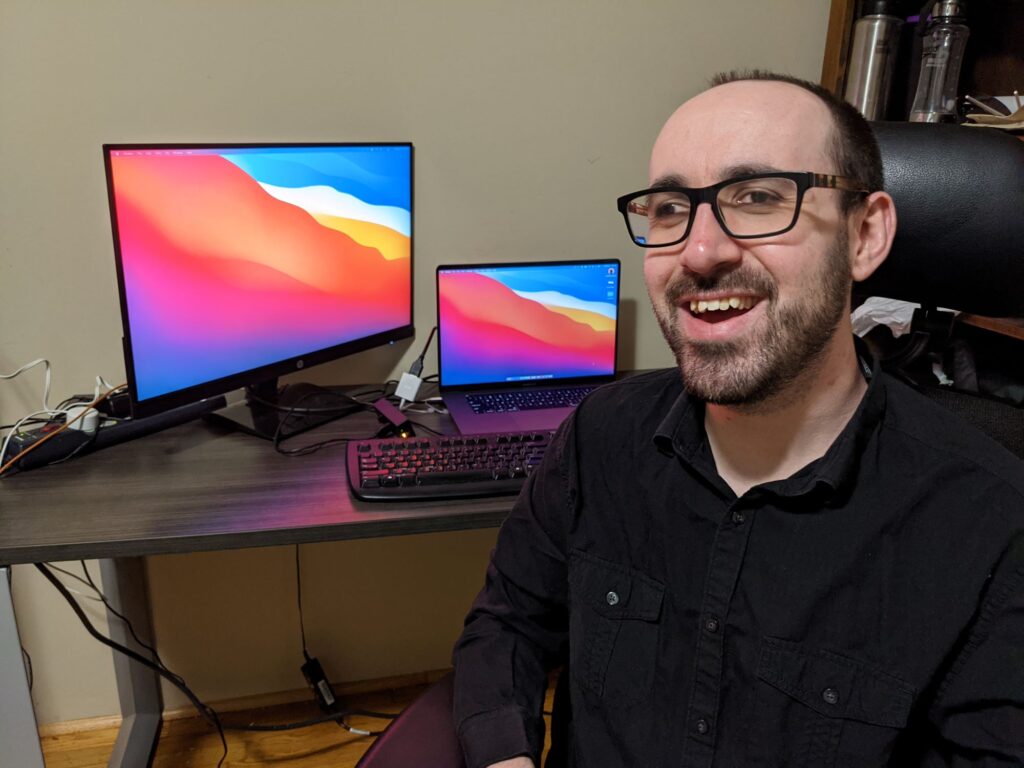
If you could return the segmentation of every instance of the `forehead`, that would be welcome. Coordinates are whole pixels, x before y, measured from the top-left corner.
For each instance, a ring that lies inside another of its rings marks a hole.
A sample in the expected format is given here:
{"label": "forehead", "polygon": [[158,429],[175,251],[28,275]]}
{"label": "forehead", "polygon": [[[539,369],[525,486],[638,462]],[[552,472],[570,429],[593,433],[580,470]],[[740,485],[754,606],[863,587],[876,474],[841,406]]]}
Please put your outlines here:
{"label": "forehead", "polygon": [[836,172],[828,150],[832,129],[832,119],[826,104],[809,92],[793,84],[770,81],[740,81],[712,88],[687,101],[670,117],[656,140],[651,158],[650,177],[652,182],[667,175],[681,177],[690,186],[703,186],[725,179],[733,168],[762,167],[791,171]]}

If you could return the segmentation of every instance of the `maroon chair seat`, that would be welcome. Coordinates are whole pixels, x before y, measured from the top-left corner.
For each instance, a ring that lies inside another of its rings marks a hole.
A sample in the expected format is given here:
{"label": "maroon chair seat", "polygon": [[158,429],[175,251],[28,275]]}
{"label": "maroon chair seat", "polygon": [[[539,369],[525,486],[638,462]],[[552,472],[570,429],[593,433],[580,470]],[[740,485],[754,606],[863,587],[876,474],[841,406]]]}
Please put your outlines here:
{"label": "maroon chair seat", "polygon": [[431,686],[396,718],[375,741],[357,764],[356,768],[465,768],[464,758],[457,738],[452,712],[452,696],[453,674],[448,674]]}

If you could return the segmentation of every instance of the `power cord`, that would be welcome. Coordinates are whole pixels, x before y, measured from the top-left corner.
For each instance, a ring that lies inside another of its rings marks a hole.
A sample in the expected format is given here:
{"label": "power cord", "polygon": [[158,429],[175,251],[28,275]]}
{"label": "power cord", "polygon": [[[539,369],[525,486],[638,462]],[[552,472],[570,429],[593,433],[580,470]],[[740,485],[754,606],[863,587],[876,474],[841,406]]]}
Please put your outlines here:
{"label": "power cord", "polygon": [[296,592],[298,611],[302,654],[307,659],[309,658],[305,632],[302,597],[300,551],[299,545],[297,543],[294,548],[296,576]]}
{"label": "power cord", "polygon": [[214,725],[222,743],[223,753],[218,763],[218,768],[222,766],[227,754],[227,745],[223,727],[216,711],[201,701],[184,682],[180,677],[163,666],[145,657],[133,650],[101,634],[93,625],[65,586],[53,573],[46,564],[36,563],[35,567],[57,590],[68,603],[87,631],[94,639],[155,671],[182,691],[199,713]]}
{"label": "power cord", "polygon": [[168,669],[163,663],[152,647],[140,641],[130,621],[110,606],[109,602],[92,580],[86,567],[85,572],[87,581],[111,612],[125,622],[133,638],[154,655],[152,660],[105,636],[96,629],[68,589],[54,574],[47,563],[34,565],[57,590],[69,605],[85,628],[96,640],[154,671],[182,691],[196,710],[216,728],[222,744],[223,752],[217,766],[221,767],[227,756],[228,749],[225,734],[225,730],[240,731],[272,732],[301,729],[326,722],[335,721],[357,736],[377,736],[383,731],[367,731],[349,726],[344,718],[352,716],[360,716],[381,719],[394,719],[398,715],[357,709],[350,709],[293,723],[275,724],[224,724],[215,709],[201,701],[180,676]]}
{"label": "power cord", "polygon": [[[29,693],[31,694],[34,686],[34,673],[32,659],[24,645],[19,643],[25,669]],[[13,589],[13,579],[14,569],[9,570],[9,578],[11,581],[10,588]]]}
{"label": "power cord", "polygon": [[410,367],[409,371],[402,374],[395,391],[400,400],[399,409],[404,410],[407,403],[415,401],[423,381],[420,377],[423,368],[425,357],[438,327],[434,326],[431,330],[423,349],[419,356]]}
{"label": "power cord", "polygon": [[[297,543],[294,548],[295,552],[296,587],[302,654],[304,661],[300,670],[310,687],[320,708],[328,713],[333,714],[338,710],[338,701],[333,689],[318,659],[310,655],[307,644],[305,630],[302,597],[302,590],[300,552],[300,548]],[[353,729],[342,720],[337,723],[351,732],[367,735],[362,729]]]}
{"label": "power cord", "polygon": [[[40,439],[14,456],[5,463],[0,464],[0,477],[23,457],[47,442],[57,435],[65,431],[92,411],[96,406],[127,386],[123,384],[96,396],[87,406],[73,406],[78,410],[77,414],[66,420],[64,424]],[[28,418],[35,416],[44,412],[40,411],[32,414],[18,422],[14,429],[7,435],[0,447],[0,463],[5,457],[10,440],[17,431],[18,427]],[[47,380],[44,402],[48,394],[49,384]],[[47,409],[45,413],[54,414],[58,412]],[[49,366],[47,362],[47,377],[49,374]],[[73,455],[79,451],[80,447],[71,454]]]}
{"label": "power cord", "polygon": [[34,681],[34,675],[31,657],[25,647],[21,645],[21,651],[23,656],[26,669],[28,688],[30,693],[32,692]]}
{"label": "power cord", "polygon": [[[316,391],[310,391],[300,396],[279,421],[273,437],[274,450],[285,456],[300,456],[307,455],[328,446],[347,443],[349,438],[332,438],[297,449],[284,449],[280,445],[293,435],[283,435],[284,426],[293,415],[302,413],[301,409],[297,410],[303,401],[315,395],[328,394],[347,402],[348,415],[371,408],[368,404],[347,394],[330,392],[332,391],[324,389]],[[332,409],[333,413],[345,410],[344,408]]]}

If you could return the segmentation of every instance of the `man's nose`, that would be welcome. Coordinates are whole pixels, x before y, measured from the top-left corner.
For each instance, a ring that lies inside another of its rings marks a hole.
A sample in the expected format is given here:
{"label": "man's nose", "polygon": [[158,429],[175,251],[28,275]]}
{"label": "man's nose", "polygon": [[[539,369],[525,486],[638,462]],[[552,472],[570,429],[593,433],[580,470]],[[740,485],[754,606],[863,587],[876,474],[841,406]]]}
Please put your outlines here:
{"label": "man's nose", "polygon": [[710,204],[704,203],[697,206],[689,235],[682,244],[678,256],[681,265],[687,270],[700,275],[711,275],[737,265],[742,260],[742,250],[737,242],[725,232],[715,216]]}

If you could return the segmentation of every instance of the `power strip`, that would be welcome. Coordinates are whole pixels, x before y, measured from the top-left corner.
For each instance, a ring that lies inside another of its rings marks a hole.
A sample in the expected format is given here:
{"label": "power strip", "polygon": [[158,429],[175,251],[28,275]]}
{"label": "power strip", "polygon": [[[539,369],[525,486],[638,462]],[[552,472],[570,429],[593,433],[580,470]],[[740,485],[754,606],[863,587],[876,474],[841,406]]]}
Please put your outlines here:
{"label": "power strip", "polygon": [[[73,453],[78,456],[134,439],[193,420],[208,412],[226,406],[226,399],[222,396],[182,406],[150,417],[128,419],[101,427],[93,434],[73,429],[67,429],[24,456],[14,467],[20,471],[47,465],[68,457]],[[25,431],[12,436],[7,452],[7,457],[12,457],[59,428],[59,423]]]}

